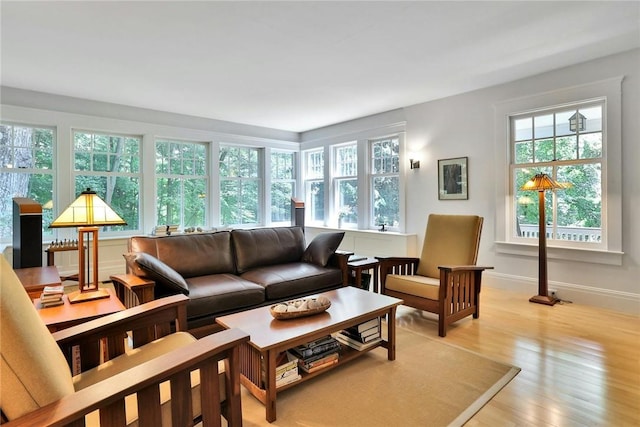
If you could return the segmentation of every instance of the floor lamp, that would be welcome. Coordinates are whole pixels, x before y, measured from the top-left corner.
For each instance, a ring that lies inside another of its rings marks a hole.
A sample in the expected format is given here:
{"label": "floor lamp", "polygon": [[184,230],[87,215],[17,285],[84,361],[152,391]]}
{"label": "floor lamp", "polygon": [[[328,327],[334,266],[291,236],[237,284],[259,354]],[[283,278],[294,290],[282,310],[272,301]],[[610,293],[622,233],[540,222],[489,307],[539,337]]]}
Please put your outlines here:
{"label": "floor lamp", "polygon": [[[70,302],[74,303],[102,298],[109,298],[108,290],[99,287],[98,274],[98,231],[100,226],[126,225],[125,221],[116,214],[110,206],[106,203],[92,190],[88,188],[50,224],[49,228],[59,228],[78,227],[79,272],[78,277],[79,289],[68,296]],[[91,247],[92,262],[89,262],[89,258],[85,253],[85,237],[87,248]],[[87,278],[92,270],[92,279]]]}
{"label": "floor lamp", "polygon": [[522,186],[520,190],[525,190],[538,191],[539,203],[539,244],[538,295],[532,297],[528,300],[531,302],[549,305],[553,305],[559,301],[556,297],[548,295],[547,261],[546,246],[546,231],[545,208],[545,191],[566,188],[566,185],[558,183],[546,174],[541,173],[536,175]]}

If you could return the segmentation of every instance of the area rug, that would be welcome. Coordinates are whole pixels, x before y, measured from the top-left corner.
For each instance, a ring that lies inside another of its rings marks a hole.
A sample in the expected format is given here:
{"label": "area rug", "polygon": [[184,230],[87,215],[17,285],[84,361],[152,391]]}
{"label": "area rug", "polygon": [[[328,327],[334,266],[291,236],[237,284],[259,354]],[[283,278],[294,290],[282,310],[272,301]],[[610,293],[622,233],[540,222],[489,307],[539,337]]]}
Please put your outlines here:
{"label": "area rug", "polygon": [[277,420],[270,424],[265,421],[265,410],[263,405],[243,388],[242,403],[244,426],[300,426],[309,427],[364,426],[368,427],[383,426],[459,426],[465,423],[512,379],[519,373],[519,368],[494,361],[472,352],[447,344],[445,340],[429,338],[398,327],[396,360],[392,362],[387,361],[385,349],[375,349],[365,355],[306,382],[279,393],[277,397]]}

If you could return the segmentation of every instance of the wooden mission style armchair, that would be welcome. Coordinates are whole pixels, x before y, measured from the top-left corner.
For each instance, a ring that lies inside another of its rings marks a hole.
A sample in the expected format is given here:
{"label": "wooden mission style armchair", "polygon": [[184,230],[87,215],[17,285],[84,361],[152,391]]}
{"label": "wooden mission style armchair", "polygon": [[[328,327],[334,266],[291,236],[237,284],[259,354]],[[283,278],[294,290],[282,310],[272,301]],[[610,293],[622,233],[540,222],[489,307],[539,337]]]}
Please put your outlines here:
{"label": "wooden mission style armchair", "polygon": [[[239,374],[239,346],[250,338],[240,330],[228,330],[197,340],[183,331],[186,324],[186,296],[178,295],[155,301],[51,334],[45,326],[17,277],[4,257],[0,256],[0,406],[3,426],[130,426],[188,426],[201,421],[203,426],[221,426],[221,414],[227,419],[229,426],[242,426]],[[70,363],[78,355],[73,346],[78,346],[82,373],[74,376],[70,373]],[[134,348],[125,351],[125,335],[130,330]]]}
{"label": "wooden mission style armchair", "polygon": [[469,315],[479,318],[479,299],[482,271],[491,267],[480,267],[476,265],[483,218],[478,216],[464,215],[441,215],[431,214],[428,219],[424,242],[420,258],[398,257],[379,258],[380,266],[381,293],[402,299],[405,305],[438,314],[438,324],[439,336],[445,337],[448,325]]}

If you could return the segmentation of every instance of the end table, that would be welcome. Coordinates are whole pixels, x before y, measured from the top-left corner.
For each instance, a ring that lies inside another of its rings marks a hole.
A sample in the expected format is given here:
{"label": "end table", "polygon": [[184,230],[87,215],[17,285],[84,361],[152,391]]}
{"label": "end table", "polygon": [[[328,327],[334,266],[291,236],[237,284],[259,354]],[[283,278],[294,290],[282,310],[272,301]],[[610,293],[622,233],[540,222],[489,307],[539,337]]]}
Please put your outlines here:
{"label": "end table", "polygon": [[355,277],[355,286],[361,286],[362,280],[362,272],[364,271],[373,270],[373,289],[374,293],[378,293],[378,285],[379,261],[375,258],[367,258],[362,260],[352,261],[347,263],[349,274],[351,277]]}

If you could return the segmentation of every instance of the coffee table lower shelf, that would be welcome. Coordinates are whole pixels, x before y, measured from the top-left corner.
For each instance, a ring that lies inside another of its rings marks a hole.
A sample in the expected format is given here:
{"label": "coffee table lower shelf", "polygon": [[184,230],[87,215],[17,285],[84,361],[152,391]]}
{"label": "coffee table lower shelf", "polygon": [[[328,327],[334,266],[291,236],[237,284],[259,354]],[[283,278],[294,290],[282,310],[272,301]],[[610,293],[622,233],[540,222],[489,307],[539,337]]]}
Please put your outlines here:
{"label": "coffee table lower shelf", "polygon": [[[262,355],[259,351],[247,344],[243,344],[240,349],[241,370],[241,382],[253,396],[257,398],[262,404],[267,405],[267,389],[262,386],[265,380],[262,368],[262,357],[268,357],[268,355]],[[340,352],[339,361],[320,370],[309,373],[299,370],[301,378],[293,382],[276,387],[276,392],[280,392],[306,381],[333,369],[365,354],[370,351],[380,347],[389,350],[389,344],[386,340],[382,340],[378,344],[362,350],[353,349],[343,344]]]}

